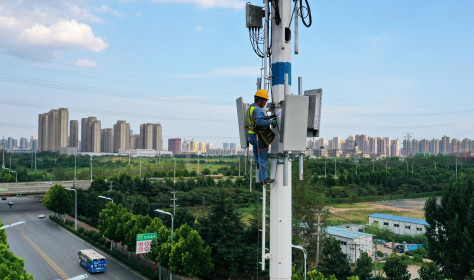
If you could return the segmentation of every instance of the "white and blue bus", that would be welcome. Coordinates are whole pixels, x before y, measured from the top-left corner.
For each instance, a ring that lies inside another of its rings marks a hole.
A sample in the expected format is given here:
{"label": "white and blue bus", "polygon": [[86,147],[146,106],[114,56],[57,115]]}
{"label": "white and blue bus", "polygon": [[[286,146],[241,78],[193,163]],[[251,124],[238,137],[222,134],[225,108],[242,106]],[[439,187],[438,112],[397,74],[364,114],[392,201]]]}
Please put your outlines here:
{"label": "white and blue bus", "polygon": [[83,249],[85,250],[80,250],[78,254],[79,258],[79,264],[83,267],[89,272],[92,273],[101,272],[105,272],[106,268],[106,258],[92,249]]}

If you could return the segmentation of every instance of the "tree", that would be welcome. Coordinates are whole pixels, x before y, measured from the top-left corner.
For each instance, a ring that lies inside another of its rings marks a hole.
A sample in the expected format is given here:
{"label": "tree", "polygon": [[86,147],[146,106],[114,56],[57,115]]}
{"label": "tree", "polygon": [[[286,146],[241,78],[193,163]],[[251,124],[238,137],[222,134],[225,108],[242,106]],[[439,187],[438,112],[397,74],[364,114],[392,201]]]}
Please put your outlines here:
{"label": "tree", "polygon": [[430,224],[426,228],[426,235],[428,239],[428,250],[429,256],[435,263],[439,265],[446,277],[456,279],[463,279],[470,274],[471,270],[474,269],[474,262],[472,256],[474,249],[474,228],[471,223],[474,219],[474,176],[470,175],[459,178],[459,180],[452,182],[443,189],[441,199],[439,203],[435,197],[428,199],[425,204],[425,211],[426,221]]}
{"label": "tree", "polygon": [[[8,244],[7,237],[5,229],[1,229],[0,232],[0,244]],[[0,228],[4,226],[4,225],[1,221],[0,219]]]}
{"label": "tree", "polygon": [[42,202],[45,207],[61,216],[72,211],[73,207],[74,207],[73,203],[72,196],[69,191],[66,190],[63,186],[59,185],[54,185],[48,190],[43,198]]}
{"label": "tree", "polygon": [[441,274],[438,267],[435,263],[431,262],[427,262],[429,263],[424,263],[418,271],[420,278],[420,280],[441,280],[445,279]]}
{"label": "tree", "polygon": [[324,275],[329,276],[333,274],[339,279],[344,279],[351,275],[350,265],[348,260],[345,254],[341,250],[340,243],[341,242],[333,238],[327,238],[324,245],[322,253],[322,257],[323,263],[321,266],[321,271]]}
{"label": "tree", "polygon": [[356,268],[354,272],[354,274],[358,276],[360,280],[365,280],[372,276],[372,272],[373,266],[372,259],[370,258],[366,252],[362,251],[359,258],[357,259],[356,264]]}
{"label": "tree", "polygon": [[203,276],[207,275],[212,271],[213,265],[211,259],[211,249],[208,245],[205,246],[204,242],[196,230],[192,229],[188,224],[183,224],[176,232],[175,239],[170,256],[170,269],[174,272],[184,276],[193,278],[198,275]]}
{"label": "tree", "polygon": [[31,274],[27,274],[24,265],[24,260],[19,258],[12,253],[9,249],[7,244],[0,243],[0,279],[8,279],[29,280],[33,280],[33,276]]}
{"label": "tree", "polygon": [[407,266],[402,263],[400,258],[397,254],[393,254],[388,257],[388,258],[383,268],[388,280],[409,280],[410,278],[410,274],[408,273]]}

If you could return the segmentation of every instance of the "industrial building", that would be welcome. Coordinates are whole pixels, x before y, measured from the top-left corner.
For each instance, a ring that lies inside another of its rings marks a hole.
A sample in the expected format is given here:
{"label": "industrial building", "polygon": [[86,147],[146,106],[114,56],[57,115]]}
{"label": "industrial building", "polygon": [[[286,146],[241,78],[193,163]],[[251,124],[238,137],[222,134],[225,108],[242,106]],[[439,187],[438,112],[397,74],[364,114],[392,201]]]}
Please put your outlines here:
{"label": "industrial building", "polygon": [[346,254],[349,261],[354,263],[360,257],[361,251],[366,252],[370,257],[373,252],[372,247],[373,235],[367,233],[355,231],[335,226],[329,226],[327,229],[327,233],[332,237],[341,242],[340,243],[342,252]]}
{"label": "industrial building", "polygon": [[369,225],[372,225],[377,222],[380,229],[385,228],[390,230],[396,234],[407,234],[411,235],[424,234],[426,231],[425,227],[429,225],[425,220],[392,215],[380,214],[376,213],[369,216]]}

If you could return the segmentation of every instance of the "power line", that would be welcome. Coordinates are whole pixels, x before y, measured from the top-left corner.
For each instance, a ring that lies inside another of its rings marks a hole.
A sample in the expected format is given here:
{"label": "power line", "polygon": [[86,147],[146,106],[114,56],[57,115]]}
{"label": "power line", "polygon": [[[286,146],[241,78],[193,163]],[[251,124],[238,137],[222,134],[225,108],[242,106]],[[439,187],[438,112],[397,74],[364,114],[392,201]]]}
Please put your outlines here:
{"label": "power line", "polygon": [[217,104],[229,104],[227,100],[212,99],[212,100],[206,98],[194,97],[167,96],[165,95],[153,94],[129,91],[94,87],[84,86],[75,84],[51,81],[40,79],[30,78],[22,76],[5,74],[0,73],[0,81],[5,82],[47,88],[90,94],[117,97],[139,99],[156,99],[162,101],[188,103]]}
{"label": "power line", "polygon": [[[86,113],[91,113],[97,115],[101,115],[101,114],[109,116],[110,115],[131,117],[140,118],[147,118],[165,120],[188,121],[194,121],[217,122],[231,122],[235,120],[231,119],[227,119],[209,118],[194,116],[179,116],[159,115],[139,113],[134,113],[122,111],[115,111],[111,110],[90,108],[65,106],[71,111],[75,112]],[[44,108],[48,108],[59,107],[56,105],[38,102],[19,100],[3,98],[0,100],[0,104],[25,107],[36,108],[40,107]]]}

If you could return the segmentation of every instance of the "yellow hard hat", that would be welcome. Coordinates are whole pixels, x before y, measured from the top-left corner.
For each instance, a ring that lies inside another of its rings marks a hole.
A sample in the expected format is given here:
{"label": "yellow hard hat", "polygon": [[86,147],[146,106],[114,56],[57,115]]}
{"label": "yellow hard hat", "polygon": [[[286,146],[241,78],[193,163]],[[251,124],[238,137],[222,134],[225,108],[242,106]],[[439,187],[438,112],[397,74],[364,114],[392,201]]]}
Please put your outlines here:
{"label": "yellow hard hat", "polygon": [[257,90],[257,91],[254,96],[257,97],[263,98],[267,100],[269,99],[268,96],[268,91],[264,89],[261,89]]}

